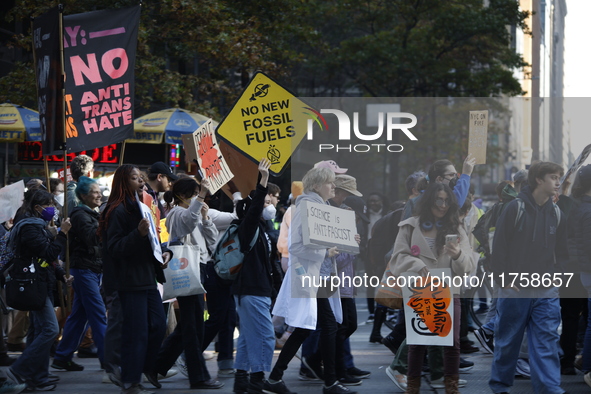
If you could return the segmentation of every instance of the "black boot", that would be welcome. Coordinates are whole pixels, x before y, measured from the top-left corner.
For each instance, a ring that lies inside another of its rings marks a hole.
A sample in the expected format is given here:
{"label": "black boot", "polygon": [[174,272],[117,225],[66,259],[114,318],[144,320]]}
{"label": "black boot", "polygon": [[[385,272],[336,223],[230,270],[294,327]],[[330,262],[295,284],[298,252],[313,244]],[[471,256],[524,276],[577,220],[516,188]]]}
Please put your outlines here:
{"label": "black boot", "polygon": [[247,389],[249,384],[248,375],[248,373],[244,370],[236,370],[234,378],[234,381],[233,392],[237,394],[243,394],[247,393]]}
{"label": "black boot", "polygon": [[260,372],[250,373],[250,378],[248,386],[247,391],[248,394],[263,394],[264,382],[264,372]]}
{"label": "black boot", "polygon": [[372,331],[370,335],[369,342],[372,343],[381,343],[382,339],[381,332],[381,328],[385,320],[387,312],[387,309],[382,307],[377,307],[374,314],[374,319]]}

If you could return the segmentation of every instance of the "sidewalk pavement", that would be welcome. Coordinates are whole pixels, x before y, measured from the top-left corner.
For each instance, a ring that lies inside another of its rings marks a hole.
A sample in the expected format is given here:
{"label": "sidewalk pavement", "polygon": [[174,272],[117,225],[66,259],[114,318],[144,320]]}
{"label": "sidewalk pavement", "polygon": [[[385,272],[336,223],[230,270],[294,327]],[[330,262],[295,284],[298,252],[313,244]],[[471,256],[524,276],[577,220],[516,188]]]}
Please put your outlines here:
{"label": "sidewalk pavement", "polygon": [[[361,369],[371,371],[371,376],[359,386],[348,386],[359,393],[378,394],[401,393],[384,372],[393,359],[393,355],[384,345],[368,343],[372,325],[363,323],[368,317],[365,299],[357,299],[359,328],[351,338],[351,345],[356,366]],[[85,366],[85,370],[81,372],[65,372],[49,369],[61,377],[55,393],[90,394],[119,393],[120,389],[113,385],[101,383],[103,375],[97,359],[80,359],[75,356],[74,361]],[[472,394],[491,393],[488,385],[492,356],[481,351],[463,356],[476,364],[469,373],[459,375],[468,382],[465,388],[460,389],[461,393]],[[156,390],[148,383],[143,384],[147,389],[157,394],[180,393],[197,393],[220,394],[232,393],[233,378],[219,378],[226,385],[220,390],[189,390],[188,378],[180,374],[162,381],[162,389]],[[289,389],[300,394],[322,394],[322,384],[306,382],[298,380],[300,360],[294,358],[284,376],[284,380]],[[562,376],[563,388],[571,394],[591,392],[591,388],[583,381],[583,376],[580,372],[577,376]],[[512,394],[529,394],[533,393],[530,381],[525,379],[516,379]],[[431,393],[442,394],[446,391],[442,389],[431,389],[424,377],[421,393]],[[212,376],[217,376],[217,364],[214,359],[206,362]],[[388,328],[383,326],[382,335],[387,335]],[[477,340],[470,334],[472,339],[478,344]],[[275,359],[280,352],[275,351]]]}

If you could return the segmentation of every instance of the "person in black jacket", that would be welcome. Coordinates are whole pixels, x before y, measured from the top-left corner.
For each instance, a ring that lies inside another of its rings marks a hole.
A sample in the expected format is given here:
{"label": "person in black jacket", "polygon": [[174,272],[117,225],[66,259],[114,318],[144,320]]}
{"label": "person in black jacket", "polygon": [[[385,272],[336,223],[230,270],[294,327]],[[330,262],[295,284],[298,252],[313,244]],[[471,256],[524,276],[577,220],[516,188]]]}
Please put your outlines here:
{"label": "person in black jacket", "polygon": [[93,339],[97,348],[99,361],[103,363],[104,335],[106,327],[106,310],[100,291],[100,287],[102,275],[102,262],[99,238],[97,232],[99,221],[99,214],[97,210],[101,203],[101,192],[98,183],[90,178],[83,176],[79,178],[75,192],[80,203],[71,213],[72,230],[70,232],[70,271],[78,279],[73,285],[75,295],[71,313],[65,324],[61,342],[57,348],[52,368],[69,371],[82,371],[84,367],[72,361],[73,354],[78,347],[88,324],[92,327]]}
{"label": "person in black jacket", "polygon": [[[154,225],[152,219],[144,215],[137,200],[137,192],[143,182],[140,177],[139,169],[131,165],[122,165],[115,172],[110,196],[99,223],[99,233],[102,239],[104,276],[103,285],[107,294],[117,291],[123,316],[121,336],[121,375],[115,380],[123,386],[121,393],[148,394],[140,384],[143,372],[154,371],[156,358],[165,333],[166,320],[160,294],[157,289],[156,282],[164,283],[163,268],[171,258],[171,254],[168,250],[162,254],[162,263],[156,258],[152,248],[149,227]],[[157,387],[161,385],[157,382],[150,382]],[[118,369],[111,371],[117,376]]]}
{"label": "person in black jacket", "polygon": [[[591,165],[587,165],[580,168],[577,173],[577,177],[573,185],[572,193],[572,197],[574,201],[573,207],[568,217],[568,246],[570,259],[568,268],[565,272],[574,272],[573,281],[579,280],[587,291],[588,295],[586,301],[588,305],[591,303],[591,245],[589,241],[591,234]],[[584,380],[591,387],[591,351],[591,318],[588,317],[587,325],[585,335],[582,355],[583,371],[585,371]],[[576,340],[576,330],[575,334],[573,339]],[[571,364],[573,360],[568,360]]]}
{"label": "person in black jacket", "polygon": [[18,384],[26,383],[30,391],[40,390],[45,391],[55,389],[56,385],[49,379],[48,362],[50,355],[50,349],[59,331],[58,323],[54,312],[53,293],[56,277],[69,284],[74,277],[66,278],[65,273],[57,261],[58,257],[65,247],[67,233],[71,227],[69,219],[63,220],[59,234],[55,226],[49,224],[55,215],[54,196],[46,191],[38,190],[31,194],[24,208],[24,216],[17,222],[12,230],[8,243],[14,250],[15,255],[25,260],[39,259],[43,261],[38,266],[41,270],[38,280],[44,281],[48,289],[46,303],[42,310],[30,311],[30,323],[34,330],[34,339],[30,341],[20,357],[14,362],[7,372],[8,377]]}
{"label": "person in black jacket", "polygon": [[[275,343],[275,335],[270,313],[271,299],[275,293],[272,276],[273,268],[270,259],[270,249],[269,241],[265,234],[263,223],[261,219],[268,182],[270,162],[262,158],[258,167],[261,177],[260,181],[253,196],[245,198],[238,203],[236,208],[239,219],[238,237],[241,245],[249,245],[256,234],[257,239],[251,251],[245,255],[243,264],[238,276],[232,284],[231,291],[235,298],[236,308],[240,323],[240,333],[235,360],[235,372],[234,393],[263,393],[263,387],[264,371],[270,371],[271,367]],[[250,380],[246,377],[250,371]]]}

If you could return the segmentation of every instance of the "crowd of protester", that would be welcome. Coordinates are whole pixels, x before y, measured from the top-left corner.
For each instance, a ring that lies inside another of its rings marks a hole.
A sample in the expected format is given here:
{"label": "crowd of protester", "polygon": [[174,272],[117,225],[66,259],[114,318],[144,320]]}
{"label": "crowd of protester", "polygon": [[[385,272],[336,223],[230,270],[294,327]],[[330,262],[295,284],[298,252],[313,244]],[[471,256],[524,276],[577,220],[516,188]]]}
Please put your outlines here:
{"label": "crowd of protester", "polygon": [[[497,186],[498,202],[485,212],[478,206],[470,182],[475,160],[468,155],[459,174],[450,160],[436,160],[426,172],[416,171],[405,180],[407,200],[393,201],[378,192],[363,194],[357,187],[357,180],[331,159],[317,163],[299,180],[293,180],[287,204],[281,204],[282,189],[269,181],[269,160],[259,162],[256,188],[244,197],[229,182],[234,204],[227,210],[217,206],[217,196],[209,193],[210,182],[174,172],[164,162],[155,163],[144,172],[134,165],[122,165],[115,171],[107,198],[93,177],[93,162],[82,154],[71,163],[72,180],[65,186],[59,179],[27,181],[22,207],[0,229],[1,242],[18,258],[37,259],[48,294],[40,310],[16,311],[6,341],[0,341],[0,365],[8,367],[0,378],[0,393],[55,390],[61,380],[50,369],[76,372],[85,369],[73,357],[97,357],[104,372],[103,382],[117,385],[122,394],[149,394],[148,384],[160,389],[160,381],[180,372],[189,378],[188,387],[194,390],[214,390],[225,386],[218,378],[233,377],[233,393],[292,393],[282,376],[301,347],[299,379],[322,383],[322,393],[350,393],[372,374],[356,367],[348,340],[358,327],[356,296],[365,295],[372,329],[368,341],[391,350],[395,356],[386,373],[395,386],[407,393],[419,393],[427,359],[430,387],[454,394],[470,383],[459,377],[475,364],[460,356],[481,350],[467,336],[472,330],[483,351],[494,354],[489,384],[493,393],[509,393],[516,375],[529,376],[535,393],[562,394],[560,375],[576,374],[575,368],[586,372],[583,379],[591,386],[591,324],[586,325],[591,294],[591,252],[588,240],[591,229],[591,166],[584,166],[576,172],[571,195],[569,181],[561,183],[564,170],[554,163],[538,162]],[[409,272],[428,278],[432,270],[444,268],[459,278],[485,272],[495,279],[492,296],[482,293],[479,302],[461,297],[471,290],[466,286],[452,286],[453,323],[451,346],[425,346],[407,342],[404,309],[394,310],[375,302],[375,287],[360,289],[343,280],[340,287],[301,287],[303,273],[324,283],[332,277],[352,278],[360,272],[380,279],[385,271],[396,277]],[[354,212],[357,254],[306,242],[303,227],[306,204],[320,204]],[[198,251],[192,264],[199,268],[202,291],[163,302],[161,289],[176,245],[190,245]],[[229,282],[217,275],[214,259],[219,241],[228,229],[234,229],[245,256],[236,277]],[[571,287],[537,286],[501,282],[502,275],[508,273],[575,273]],[[211,377],[202,352],[216,339],[218,377]],[[475,308],[485,324],[478,328],[470,316]],[[396,323],[389,334],[382,336],[386,320]],[[2,261],[4,276],[10,276],[11,261]],[[154,246],[150,227],[155,226],[160,249]],[[17,359],[8,355],[7,351],[23,352]],[[236,327],[240,334],[235,344],[232,336]],[[281,352],[273,365],[274,350]]]}

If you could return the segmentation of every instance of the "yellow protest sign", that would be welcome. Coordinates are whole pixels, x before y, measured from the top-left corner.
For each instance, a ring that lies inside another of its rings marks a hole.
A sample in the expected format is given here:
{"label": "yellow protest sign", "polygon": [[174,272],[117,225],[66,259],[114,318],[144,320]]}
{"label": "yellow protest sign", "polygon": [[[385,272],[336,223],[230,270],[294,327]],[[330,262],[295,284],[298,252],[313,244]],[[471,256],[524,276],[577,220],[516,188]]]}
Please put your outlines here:
{"label": "yellow protest sign", "polygon": [[217,131],[219,137],[240,151],[245,155],[257,163],[263,158],[267,158],[271,163],[270,172],[275,175],[279,174],[285,169],[293,151],[306,134],[306,124],[297,125],[291,114],[305,111],[306,105],[283,87],[263,73],[259,72],[255,75],[230,112],[218,126]]}

